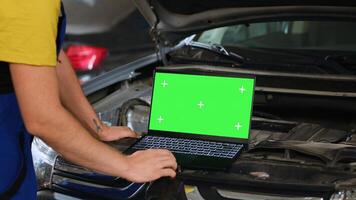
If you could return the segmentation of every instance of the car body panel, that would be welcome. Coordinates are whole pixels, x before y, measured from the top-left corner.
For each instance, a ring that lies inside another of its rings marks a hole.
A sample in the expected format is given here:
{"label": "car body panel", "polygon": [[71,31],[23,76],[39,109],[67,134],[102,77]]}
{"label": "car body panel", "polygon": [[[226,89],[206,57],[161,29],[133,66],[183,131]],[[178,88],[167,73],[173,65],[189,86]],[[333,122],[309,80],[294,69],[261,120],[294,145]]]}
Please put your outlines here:
{"label": "car body panel", "polygon": [[136,5],[153,29],[152,34],[156,39],[166,45],[173,45],[185,37],[194,33],[211,28],[224,26],[235,23],[244,23],[253,22],[261,20],[275,20],[275,19],[299,17],[315,19],[328,18],[333,18],[338,19],[343,18],[354,19],[356,16],[356,3],[349,1],[338,1],[336,4],[335,1],[281,1],[254,1],[213,1],[209,0],[201,1],[183,1],[169,0],[171,1],[155,0],[150,1],[144,0],[135,0]]}
{"label": "car body panel", "polygon": [[[115,25],[127,17],[131,13],[135,10],[135,7],[130,0],[119,0],[121,1],[113,0],[62,0],[65,7],[68,18],[67,31],[68,34],[88,34],[101,33],[109,30]],[[80,12],[77,11],[80,10]]]}

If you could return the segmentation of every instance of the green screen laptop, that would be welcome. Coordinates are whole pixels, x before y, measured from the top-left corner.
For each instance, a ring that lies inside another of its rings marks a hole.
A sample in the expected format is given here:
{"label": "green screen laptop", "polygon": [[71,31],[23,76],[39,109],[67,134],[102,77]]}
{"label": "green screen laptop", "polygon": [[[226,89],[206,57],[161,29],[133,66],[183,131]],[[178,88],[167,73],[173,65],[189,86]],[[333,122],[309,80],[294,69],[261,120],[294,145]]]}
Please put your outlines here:
{"label": "green screen laptop", "polygon": [[254,90],[255,79],[252,77],[231,74],[211,73],[184,72],[164,71],[155,71],[153,87],[150,117],[149,121],[148,134],[143,137],[130,147],[128,152],[133,152],[138,150],[154,148],[155,149],[161,148],[170,150],[176,157],[178,163],[183,168],[206,169],[215,169],[220,170],[227,169],[238,156],[243,148],[248,145]]}

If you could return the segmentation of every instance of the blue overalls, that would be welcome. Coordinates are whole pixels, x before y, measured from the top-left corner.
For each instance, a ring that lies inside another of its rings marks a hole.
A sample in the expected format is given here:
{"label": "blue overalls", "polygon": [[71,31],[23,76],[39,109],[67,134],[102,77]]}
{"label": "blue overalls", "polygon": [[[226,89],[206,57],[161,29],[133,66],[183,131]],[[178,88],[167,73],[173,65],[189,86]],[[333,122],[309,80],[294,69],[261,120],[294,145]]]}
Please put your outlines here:
{"label": "blue overalls", "polygon": [[[12,92],[4,94],[0,94],[0,199],[5,200],[9,199],[14,200],[35,200],[36,198],[37,186],[31,152],[31,145],[33,137],[28,133],[24,125],[20,112],[15,94]],[[61,15],[58,22],[57,51],[58,54],[65,35],[66,18],[63,6],[61,4]]]}

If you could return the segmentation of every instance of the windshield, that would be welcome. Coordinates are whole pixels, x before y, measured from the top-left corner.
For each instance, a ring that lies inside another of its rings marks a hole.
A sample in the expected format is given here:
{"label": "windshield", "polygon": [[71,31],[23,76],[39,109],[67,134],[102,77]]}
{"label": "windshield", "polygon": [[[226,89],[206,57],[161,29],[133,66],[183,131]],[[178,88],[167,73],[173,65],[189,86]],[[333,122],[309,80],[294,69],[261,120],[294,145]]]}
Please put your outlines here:
{"label": "windshield", "polygon": [[343,51],[356,51],[356,22],[328,21],[279,21],[277,22],[268,22],[245,24],[222,27],[206,31],[200,34],[196,40],[203,43],[214,43],[226,46],[235,46],[255,48],[282,49],[291,49],[320,50]]}

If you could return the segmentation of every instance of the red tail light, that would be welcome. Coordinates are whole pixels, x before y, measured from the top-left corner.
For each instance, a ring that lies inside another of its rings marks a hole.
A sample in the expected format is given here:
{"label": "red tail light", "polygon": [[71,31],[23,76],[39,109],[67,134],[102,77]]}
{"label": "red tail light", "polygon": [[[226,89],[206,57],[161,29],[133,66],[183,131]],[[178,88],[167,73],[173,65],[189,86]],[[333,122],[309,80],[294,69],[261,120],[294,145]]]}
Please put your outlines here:
{"label": "red tail light", "polygon": [[108,53],[108,49],[99,47],[83,45],[73,45],[68,47],[66,53],[75,71],[88,71],[98,69],[106,57]]}

